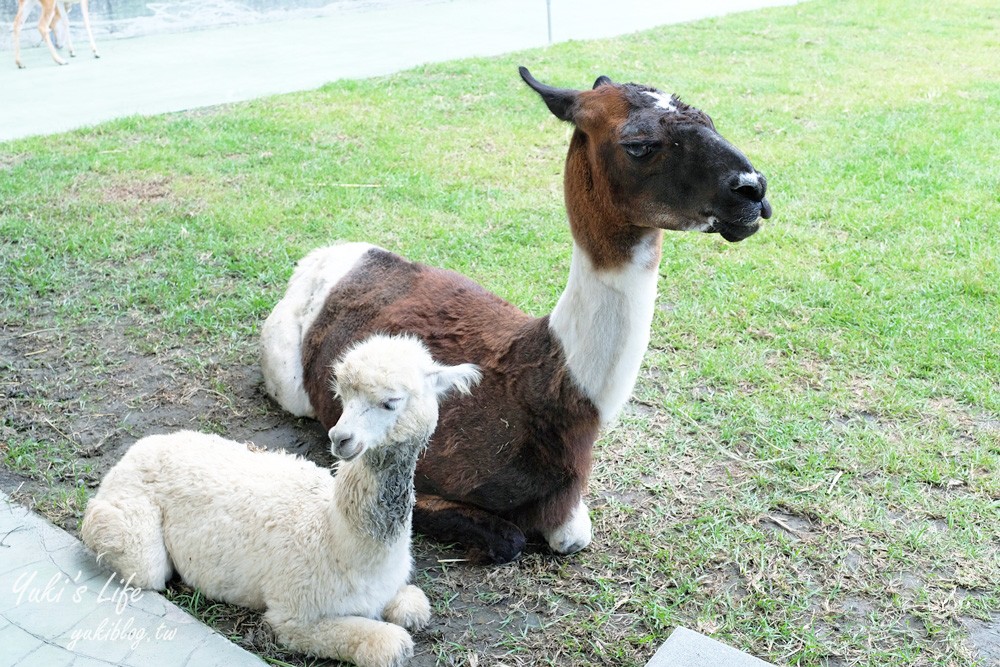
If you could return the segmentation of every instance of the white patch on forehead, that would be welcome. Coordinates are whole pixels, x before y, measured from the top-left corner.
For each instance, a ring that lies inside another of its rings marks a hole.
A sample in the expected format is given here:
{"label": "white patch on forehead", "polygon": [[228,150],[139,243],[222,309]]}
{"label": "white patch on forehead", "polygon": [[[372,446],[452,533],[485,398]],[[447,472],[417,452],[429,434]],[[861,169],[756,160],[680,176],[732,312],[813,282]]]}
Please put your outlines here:
{"label": "white patch on forehead", "polygon": [[673,100],[673,96],[655,91],[642,91],[647,95],[648,95],[654,99],[656,107],[670,112],[677,112],[677,107]]}
{"label": "white patch on forehead", "polygon": [[737,187],[750,186],[755,188],[759,186],[760,182],[760,175],[756,172],[745,172],[740,174],[737,184]]}

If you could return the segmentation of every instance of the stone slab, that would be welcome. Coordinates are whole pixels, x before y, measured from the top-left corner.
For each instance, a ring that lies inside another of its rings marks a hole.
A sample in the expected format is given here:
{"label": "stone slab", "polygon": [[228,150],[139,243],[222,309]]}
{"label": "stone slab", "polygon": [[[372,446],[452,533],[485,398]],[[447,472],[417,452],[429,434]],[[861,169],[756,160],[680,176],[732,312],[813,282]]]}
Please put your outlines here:
{"label": "stone slab", "polygon": [[96,563],[96,559],[80,541],[0,493],[0,665],[52,667],[94,665],[118,665],[122,667],[182,667],[186,665],[259,667],[265,663],[184,612],[156,592],[139,590],[126,585]]}
{"label": "stone slab", "polygon": [[683,627],[678,626],[647,664],[646,667],[775,667],[770,663],[766,662],[699,633]]}

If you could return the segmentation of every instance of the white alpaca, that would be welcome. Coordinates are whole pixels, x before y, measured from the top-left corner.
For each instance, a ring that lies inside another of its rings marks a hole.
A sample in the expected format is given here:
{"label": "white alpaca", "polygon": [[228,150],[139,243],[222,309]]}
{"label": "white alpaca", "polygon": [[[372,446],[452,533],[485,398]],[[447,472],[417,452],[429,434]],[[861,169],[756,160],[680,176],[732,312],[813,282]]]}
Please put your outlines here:
{"label": "white alpaca", "polygon": [[85,512],[81,531],[84,542],[122,577],[141,587],[162,590],[174,571],[208,597],[265,611],[279,641],[296,651],[377,667],[400,665],[414,653],[408,630],[423,628],[431,615],[428,600],[420,589],[408,583],[413,564],[410,550],[415,464],[437,424],[439,398],[453,388],[466,394],[481,375],[473,364],[437,365],[422,343],[411,337],[375,336],[349,350],[335,367],[336,391],[345,407],[342,417],[330,431],[332,453],[344,461],[336,474],[284,452],[251,451],[247,446],[217,436],[186,431],[142,438],[108,474]]}

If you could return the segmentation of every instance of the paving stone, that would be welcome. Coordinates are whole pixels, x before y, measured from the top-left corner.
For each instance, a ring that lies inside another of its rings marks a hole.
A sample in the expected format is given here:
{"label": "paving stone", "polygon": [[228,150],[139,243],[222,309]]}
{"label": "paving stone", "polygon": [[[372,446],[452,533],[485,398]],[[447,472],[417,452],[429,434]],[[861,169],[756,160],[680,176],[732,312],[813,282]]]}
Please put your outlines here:
{"label": "paving stone", "polygon": [[645,667],[773,667],[773,665],[687,628],[678,626]]}
{"label": "paving stone", "polygon": [[[71,667],[181,667],[185,665],[262,666],[263,662],[176,607],[155,591],[143,591],[120,584],[77,539],[0,494],[0,555],[4,559],[0,574],[0,665]],[[198,656],[197,662],[187,662],[191,656]]]}
{"label": "paving stone", "polygon": [[37,638],[13,624],[9,624],[0,631],[0,664],[14,664],[38,648],[39,642]]}
{"label": "paving stone", "polygon": [[[97,659],[90,658],[76,655],[71,667],[121,667],[118,663]],[[198,666],[190,666],[194,667]]]}
{"label": "paving stone", "polygon": [[46,644],[43,644],[26,656],[17,661],[17,667],[70,667],[74,661],[74,656],[66,651],[62,648]]}
{"label": "paving stone", "polygon": [[213,637],[197,648],[188,656],[189,665],[196,665],[199,667],[228,667],[229,663],[225,661],[224,655],[219,652],[216,645],[219,641],[224,641],[222,637]]}
{"label": "paving stone", "polygon": [[[5,526],[1,517],[0,520],[0,554],[3,558],[0,562],[0,576],[4,576],[23,564],[43,560],[47,558],[39,542],[32,539],[25,539],[17,534],[24,529],[20,526]],[[16,520],[9,516],[7,512],[0,510],[0,516],[7,519],[10,524]]]}

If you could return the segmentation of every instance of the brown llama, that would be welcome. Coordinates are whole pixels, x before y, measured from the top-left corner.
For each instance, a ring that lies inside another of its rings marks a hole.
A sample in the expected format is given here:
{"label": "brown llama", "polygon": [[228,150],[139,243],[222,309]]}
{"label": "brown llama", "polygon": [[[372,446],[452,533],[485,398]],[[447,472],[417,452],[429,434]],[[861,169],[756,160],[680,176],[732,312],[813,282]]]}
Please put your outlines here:
{"label": "brown llama", "polygon": [[457,396],[442,402],[438,429],[417,468],[414,529],[442,541],[463,544],[474,557],[502,564],[519,556],[529,535],[541,535],[555,553],[572,554],[591,542],[590,514],[582,498],[591,467],[593,446],[602,426],[612,421],[631,394],[648,343],[655,302],[663,230],[716,232],[731,243],[751,236],[771,213],[764,178],[742,153],[719,135],[708,115],[652,88],[599,77],[592,90],[561,89],[541,84],[523,67],[519,73],[557,118],[575,124],[565,167],[565,200],[574,243],[567,285],[552,314],[535,319],[458,273],[411,262],[386,250],[365,243],[347,243],[314,250],[298,263],[285,295],[267,319],[262,330],[263,373],[267,392],[291,414],[318,418],[327,429],[336,424],[342,409],[331,389],[331,365],[352,343],[373,333],[412,333],[422,338],[440,364],[477,363],[483,374],[481,385],[469,396]]}

